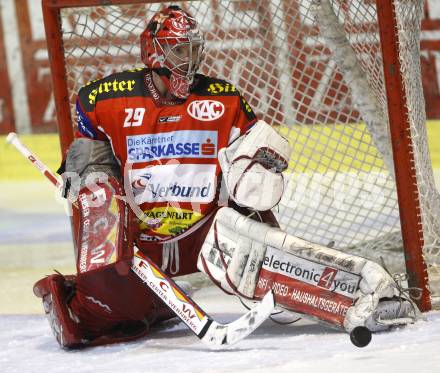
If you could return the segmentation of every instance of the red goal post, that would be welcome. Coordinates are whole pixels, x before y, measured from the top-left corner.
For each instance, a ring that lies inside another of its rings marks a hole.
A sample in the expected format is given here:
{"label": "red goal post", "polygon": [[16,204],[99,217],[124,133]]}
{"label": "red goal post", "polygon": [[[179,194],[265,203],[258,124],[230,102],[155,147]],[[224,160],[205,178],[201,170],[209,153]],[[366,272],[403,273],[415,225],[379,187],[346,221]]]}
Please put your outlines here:
{"label": "red goal post", "polygon": [[[201,72],[225,78],[236,85],[260,117],[275,125],[294,145],[291,161],[288,187],[277,215],[284,228],[291,233],[322,244],[335,241],[335,247],[378,260],[383,256],[390,269],[400,269],[402,262],[408,275],[409,286],[421,289],[422,295],[417,302],[423,311],[429,310],[440,294],[440,225],[438,221],[440,200],[433,178],[426,138],[423,92],[421,87],[419,49],[420,18],[424,1],[376,0],[214,0],[177,2],[194,14],[206,35],[206,59]],[[73,138],[74,96],[85,78],[94,79],[116,70],[141,64],[134,45],[147,20],[163,1],[119,0],[43,0],[43,12],[51,67],[61,146],[64,155]]]}
{"label": "red goal post", "polygon": [[399,55],[399,47],[395,29],[397,31],[396,10],[391,1],[376,0],[377,7],[386,92],[387,96],[389,120],[397,191],[399,202],[399,209],[405,259],[407,273],[409,277],[409,285],[423,290],[419,304],[421,310],[426,311],[431,309],[431,301],[429,295],[429,291],[427,267],[423,257],[424,238],[421,217],[421,210],[417,177],[415,173],[416,166],[409,114],[406,102],[408,98],[404,88],[404,83]]}

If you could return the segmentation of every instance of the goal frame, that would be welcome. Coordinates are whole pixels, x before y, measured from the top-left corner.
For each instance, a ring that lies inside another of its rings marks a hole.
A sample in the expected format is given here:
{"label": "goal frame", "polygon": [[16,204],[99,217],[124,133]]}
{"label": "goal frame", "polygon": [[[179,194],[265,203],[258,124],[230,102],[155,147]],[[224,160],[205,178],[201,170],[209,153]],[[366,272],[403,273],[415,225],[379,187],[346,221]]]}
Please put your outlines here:
{"label": "goal frame", "polygon": [[[423,255],[423,246],[424,242],[421,218],[421,208],[414,166],[413,140],[410,135],[410,125],[403,82],[398,53],[398,41],[396,36],[397,24],[395,7],[392,0],[376,0],[377,13],[384,72],[393,155],[403,244],[409,287],[421,289],[421,297],[416,301],[421,311],[427,311],[432,308],[428,283],[428,275],[427,268]],[[73,131],[68,89],[66,79],[65,61],[61,29],[61,21],[60,12],[62,8],[107,5],[117,5],[162,3],[167,0],[46,0],[42,0],[43,14],[52,79],[62,157],[64,158],[68,148],[73,139]],[[78,224],[74,216],[73,225]]]}

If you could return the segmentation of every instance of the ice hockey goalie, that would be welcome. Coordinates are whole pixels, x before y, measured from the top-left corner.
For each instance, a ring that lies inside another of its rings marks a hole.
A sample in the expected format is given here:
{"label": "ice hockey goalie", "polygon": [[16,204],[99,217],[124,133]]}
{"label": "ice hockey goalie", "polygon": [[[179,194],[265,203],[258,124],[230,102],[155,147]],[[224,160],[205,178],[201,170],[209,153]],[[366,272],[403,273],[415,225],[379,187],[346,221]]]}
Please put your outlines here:
{"label": "ice hockey goalie", "polygon": [[153,16],[141,36],[140,50],[146,68],[118,72],[89,83],[77,93],[78,138],[71,144],[65,163],[67,171],[79,176],[77,184],[65,174],[66,190],[70,196],[78,197],[78,231],[73,233],[76,244],[76,275],[53,274],[38,281],[34,287],[35,294],[41,298],[53,331],[60,345],[66,348],[92,346],[131,340],[147,335],[151,326],[174,316],[161,299],[153,294],[130,269],[134,246],[147,256],[169,277],[204,271],[225,291],[259,301],[270,289],[274,292],[279,307],[309,316],[349,331],[360,325],[375,331],[396,324],[406,324],[414,319],[415,308],[410,301],[402,298],[394,281],[380,266],[370,261],[313,244],[287,234],[278,227],[271,211],[280,201],[284,190],[283,172],[287,169],[290,156],[290,145],[274,128],[257,119],[250,106],[231,83],[196,73],[203,57],[204,39],[194,18],[177,6],[169,6]]}

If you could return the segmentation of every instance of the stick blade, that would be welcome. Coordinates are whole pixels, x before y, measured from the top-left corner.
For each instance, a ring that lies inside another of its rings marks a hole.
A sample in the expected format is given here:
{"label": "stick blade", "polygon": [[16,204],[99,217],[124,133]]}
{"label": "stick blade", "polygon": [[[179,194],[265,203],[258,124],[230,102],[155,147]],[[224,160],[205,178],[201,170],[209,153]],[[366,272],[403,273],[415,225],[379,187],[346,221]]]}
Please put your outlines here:
{"label": "stick blade", "polygon": [[231,345],[236,343],[245,338],[260,326],[271,314],[275,306],[274,298],[272,291],[269,291],[260,303],[236,320],[229,324],[220,324],[214,321],[211,324],[202,340],[210,346],[210,347],[219,348],[224,345]]}

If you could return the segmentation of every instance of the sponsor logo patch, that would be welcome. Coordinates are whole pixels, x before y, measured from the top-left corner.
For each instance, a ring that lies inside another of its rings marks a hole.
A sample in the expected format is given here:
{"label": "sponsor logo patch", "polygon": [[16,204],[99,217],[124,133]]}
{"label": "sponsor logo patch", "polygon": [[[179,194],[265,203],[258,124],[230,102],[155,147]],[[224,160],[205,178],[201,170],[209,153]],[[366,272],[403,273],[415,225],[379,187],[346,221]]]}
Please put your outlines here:
{"label": "sponsor logo patch", "polygon": [[269,271],[279,273],[301,282],[316,286],[353,299],[361,277],[352,273],[329,267],[325,265],[301,258],[291,254],[269,247],[268,248],[263,263],[263,268]]}
{"label": "sponsor logo patch", "polygon": [[151,134],[132,136],[126,136],[127,154],[127,158],[129,162],[134,163],[146,162],[163,159],[188,158],[217,158],[217,131],[200,131],[184,130],[180,131],[166,132],[158,134]]}
{"label": "sponsor logo patch", "polygon": [[185,202],[208,203],[214,200],[216,189],[216,165],[182,164],[173,164],[171,165],[160,165],[149,167],[139,170],[130,170],[129,175],[129,179],[131,184],[135,202],[138,205],[147,202]]}
{"label": "sponsor logo patch", "polygon": [[322,288],[329,289],[331,289],[335,279],[338,272],[338,270],[334,268],[326,267],[321,275],[317,285]]}
{"label": "sponsor logo patch", "polygon": [[204,121],[213,121],[222,117],[225,111],[225,107],[221,102],[213,100],[197,100],[192,102],[188,105],[187,110],[188,114],[193,118],[197,120]]}
{"label": "sponsor logo patch", "polygon": [[97,88],[93,89],[89,92],[88,98],[91,105],[95,104],[97,97],[103,94],[112,94],[110,93],[129,91],[129,92],[133,91],[135,86],[136,82],[135,80],[119,80],[115,79],[112,81],[101,82]]}
{"label": "sponsor logo patch", "polygon": [[165,116],[159,117],[159,123],[172,123],[179,122],[181,120],[181,116],[179,115],[175,116]]}
{"label": "sponsor logo patch", "polygon": [[143,221],[140,225],[141,230],[150,229],[159,234],[170,236],[176,235],[189,228],[203,217],[203,215],[194,211],[172,207],[158,207],[144,211]]}

